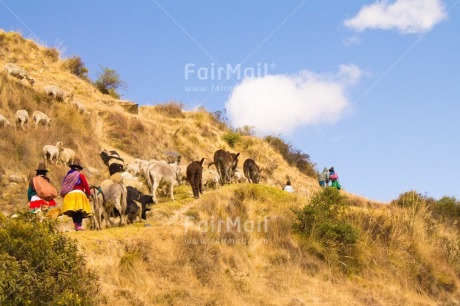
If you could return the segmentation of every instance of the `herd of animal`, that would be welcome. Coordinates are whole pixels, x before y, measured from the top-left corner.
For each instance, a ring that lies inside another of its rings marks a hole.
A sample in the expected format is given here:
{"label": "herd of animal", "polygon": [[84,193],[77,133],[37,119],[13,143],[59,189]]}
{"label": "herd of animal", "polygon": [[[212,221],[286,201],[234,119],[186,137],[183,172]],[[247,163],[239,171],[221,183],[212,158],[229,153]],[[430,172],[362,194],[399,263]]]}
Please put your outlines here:
{"label": "herd of animal", "polygon": [[[69,93],[54,85],[48,85],[43,88],[43,91],[55,101],[68,103],[75,107],[79,113],[87,115],[91,114],[82,103],[74,99],[73,93]],[[5,65],[4,69],[7,74],[20,80],[27,80],[33,87],[35,81],[25,69],[17,65],[10,63]],[[17,110],[14,117],[14,126],[16,129],[19,125],[24,131],[29,125],[29,113],[25,110]],[[52,119],[50,118],[44,113],[40,111],[34,111],[32,117],[36,129],[41,124],[49,128]],[[0,114],[0,127],[6,128],[13,125],[4,115]]]}
{"label": "herd of animal", "polygon": [[[174,187],[186,181],[191,185],[194,197],[198,199],[204,188],[216,188],[225,184],[245,182],[259,183],[261,170],[253,159],[247,159],[243,164],[243,174],[237,170],[239,153],[233,153],[223,150],[217,150],[214,155],[213,162],[209,163],[208,169],[203,169],[204,158],[189,164],[184,171],[181,164],[181,156],[177,155],[174,160],[147,160],[136,159],[126,165],[122,158],[114,151],[104,151],[99,154],[109,170],[112,179],[101,182],[100,186],[92,186],[93,198],[91,202],[93,211],[92,228],[101,229],[103,219],[112,224],[110,217],[116,213],[120,218],[120,225],[124,225],[127,221],[134,222],[136,218],[145,219],[150,204],[158,204],[157,195],[158,189],[164,186],[169,187],[170,198],[174,201]],[[62,142],[57,142],[56,145],[45,145],[42,150],[45,162],[52,164],[71,164],[75,159],[75,151],[64,147]],[[73,93],[68,93],[53,84],[43,88],[44,92],[58,102],[70,103],[82,114],[90,114],[80,102],[73,99]],[[34,87],[35,79],[22,67],[9,63],[4,68],[7,74],[20,80],[26,80]],[[123,179],[141,177],[145,178],[152,195],[145,195],[135,188],[123,185]],[[15,130],[19,125],[23,131],[29,128],[29,114],[27,110],[22,109],[15,112],[14,123]],[[41,111],[35,111],[32,115],[36,130],[41,123],[47,129],[53,120]],[[11,122],[0,113],[0,127],[12,126]],[[209,169],[213,164],[217,171]]]}
{"label": "herd of animal", "polygon": [[[217,150],[214,155],[213,162],[209,163],[207,167],[215,166],[217,171],[202,168],[205,158],[189,163],[185,170],[185,177],[181,163],[181,156],[178,155],[165,161],[135,159],[126,165],[116,151],[104,151],[100,152],[100,156],[109,169],[112,179],[104,180],[98,187],[92,187],[93,198],[92,203],[93,215],[91,223],[93,228],[102,230],[102,220],[113,225],[110,216],[119,216],[120,227],[128,222],[132,223],[137,219],[146,219],[146,212],[150,210],[150,206],[158,203],[157,196],[158,188],[164,186],[169,187],[170,198],[174,201],[174,187],[186,181],[190,184],[195,198],[199,198],[203,191],[203,185],[208,188],[236,182],[235,177],[237,170],[239,153],[233,153],[223,150]],[[243,163],[244,175],[250,183],[259,183],[261,170],[253,159],[248,159]],[[145,195],[135,188],[124,184],[122,179],[131,177],[143,177],[148,185],[151,195]]]}

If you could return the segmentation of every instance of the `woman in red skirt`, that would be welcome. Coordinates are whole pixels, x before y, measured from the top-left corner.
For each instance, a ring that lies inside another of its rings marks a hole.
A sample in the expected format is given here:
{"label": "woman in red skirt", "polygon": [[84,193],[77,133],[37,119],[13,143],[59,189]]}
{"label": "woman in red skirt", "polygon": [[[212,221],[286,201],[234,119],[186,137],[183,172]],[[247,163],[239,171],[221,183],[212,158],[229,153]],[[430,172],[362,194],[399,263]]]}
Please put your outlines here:
{"label": "woman in red skirt", "polygon": [[[28,192],[29,210],[34,213],[41,209],[43,206],[52,209],[56,207],[56,203],[54,199],[50,201],[46,201],[38,196],[33,182],[33,177],[29,182]],[[46,181],[50,182],[50,180],[47,176],[47,172],[49,172],[44,163],[39,163],[38,168],[34,171],[36,171],[36,176],[40,176],[46,180]]]}

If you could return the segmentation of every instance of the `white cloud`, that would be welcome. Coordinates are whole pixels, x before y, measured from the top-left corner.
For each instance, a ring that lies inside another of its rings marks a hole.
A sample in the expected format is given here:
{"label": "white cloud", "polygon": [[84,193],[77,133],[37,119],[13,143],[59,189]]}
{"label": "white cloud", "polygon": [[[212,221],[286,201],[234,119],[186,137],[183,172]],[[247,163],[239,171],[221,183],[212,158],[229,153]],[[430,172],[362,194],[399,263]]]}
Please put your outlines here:
{"label": "white cloud", "polygon": [[306,71],[302,71],[294,75],[269,75],[258,78],[246,78],[238,85],[234,89],[226,103],[226,107],[229,118],[234,126],[239,127],[246,125],[253,126],[258,134],[266,135],[272,133],[289,133],[301,126],[315,124],[334,122],[340,118],[349,104],[345,92],[346,88],[359,80],[362,74],[361,70],[355,65],[340,66],[339,72],[333,75],[321,75]]}
{"label": "white cloud", "polygon": [[374,4],[363,6],[358,14],[354,17],[345,21],[345,25],[358,31],[362,31],[368,29],[380,29],[387,30],[394,29],[398,30],[402,33],[422,33],[430,30],[447,16],[443,2],[440,0],[397,0],[391,4],[387,1],[378,1]]}

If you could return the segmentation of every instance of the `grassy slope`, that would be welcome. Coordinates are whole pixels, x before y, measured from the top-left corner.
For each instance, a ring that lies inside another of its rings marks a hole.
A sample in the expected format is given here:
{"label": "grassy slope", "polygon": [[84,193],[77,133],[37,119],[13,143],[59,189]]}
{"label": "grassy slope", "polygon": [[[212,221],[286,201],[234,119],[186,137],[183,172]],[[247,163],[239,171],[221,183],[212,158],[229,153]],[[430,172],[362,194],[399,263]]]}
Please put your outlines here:
{"label": "grassy slope", "polygon": [[[140,224],[94,232],[68,233],[78,239],[90,265],[98,269],[102,284],[103,302],[112,305],[181,304],[275,304],[293,305],[312,304],[383,305],[460,303],[458,288],[460,273],[458,233],[443,224],[433,224],[426,211],[410,211],[370,202],[349,194],[355,204],[350,213],[350,220],[360,230],[357,257],[358,266],[347,274],[339,266],[321,261],[309,251],[309,247],[292,235],[290,228],[294,217],[289,208],[303,206],[318,188],[316,182],[292,168],[262,140],[252,137],[244,137],[242,142],[230,150],[241,152],[240,167],[245,158],[252,157],[263,166],[278,164],[274,174],[264,180],[264,186],[238,185],[207,192],[198,202],[193,200],[188,186],[176,188],[176,203],[165,200],[149,214],[148,221],[153,227],[144,227]],[[36,80],[35,88],[0,75],[0,112],[12,121],[16,109],[41,110],[54,119],[53,126],[46,132],[30,129],[26,132],[0,129],[0,163],[7,172],[27,176],[40,160],[42,146],[60,141],[75,150],[85,166],[98,169],[101,174],[90,176],[91,183],[96,184],[109,175],[97,154],[103,148],[118,150],[128,161],[133,158],[164,158],[164,150],[180,152],[188,162],[202,156],[209,162],[215,150],[221,148],[231,149],[220,139],[226,129],[220,128],[205,111],[185,112],[179,117],[172,118],[155,107],[142,106],[138,115],[128,114],[112,99],[97,92],[92,85],[72,75],[62,67],[62,62],[47,49],[14,33],[0,32],[0,67],[10,61],[27,69]],[[203,236],[196,225],[184,232],[186,214],[197,216],[203,220],[213,217],[258,220],[264,217],[270,217],[269,232],[247,234],[232,232],[221,236],[211,232]],[[68,105],[54,102],[42,93],[42,87],[54,84],[70,92],[92,112],[90,116],[80,115]],[[8,184],[1,187],[0,211],[8,212],[25,205],[25,184]],[[240,238],[249,244],[193,244],[193,238]],[[289,174],[298,192],[294,195],[287,195],[278,189]],[[59,182],[67,170],[65,166],[51,166],[52,182]]]}

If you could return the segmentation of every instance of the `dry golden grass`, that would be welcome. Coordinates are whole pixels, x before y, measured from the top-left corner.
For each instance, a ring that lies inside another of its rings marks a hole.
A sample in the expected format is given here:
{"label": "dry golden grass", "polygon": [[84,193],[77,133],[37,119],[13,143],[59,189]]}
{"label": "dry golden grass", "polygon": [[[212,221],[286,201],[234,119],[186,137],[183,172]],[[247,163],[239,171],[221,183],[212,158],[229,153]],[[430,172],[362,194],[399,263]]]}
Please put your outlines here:
{"label": "dry golden grass", "polygon": [[[12,121],[16,109],[41,110],[53,118],[50,130],[28,128],[26,132],[0,129],[0,164],[6,173],[28,176],[42,158],[42,146],[60,141],[74,150],[85,166],[99,169],[101,176],[90,176],[90,184],[97,184],[109,175],[98,155],[101,149],[116,149],[128,162],[134,158],[151,159],[165,159],[164,151],[174,151],[183,155],[185,163],[205,157],[205,168],[212,160],[213,154],[218,148],[240,153],[240,172],[245,158],[252,158],[262,167],[266,168],[261,185],[240,184],[207,191],[200,200],[195,201],[188,186],[175,188],[175,203],[163,197],[148,215],[149,228],[138,223],[122,228],[105,229],[101,232],[68,232],[69,236],[76,238],[91,267],[96,268],[101,280],[101,304],[108,305],[418,305],[459,305],[460,247],[458,229],[437,223],[422,204],[403,209],[395,206],[375,202],[344,192],[353,204],[348,214],[350,222],[358,229],[359,235],[356,251],[350,261],[354,265],[345,269],[342,264],[326,263],[308,251],[304,241],[293,235],[291,228],[295,216],[289,209],[303,207],[319,189],[317,182],[292,168],[264,140],[245,135],[232,149],[222,139],[227,127],[215,121],[211,114],[202,109],[193,112],[181,110],[176,105],[141,106],[137,115],[126,113],[117,100],[101,94],[91,84],[67,72],[57,53],[11,32],[0,31],[0,67],[11,61],[26,69],[37,81],[32,89],[28,83],[0,75],[0,112]],[[234,229],[227,232],[203,231],[201,221],[227,217],[255,223],[269,220],[267,232],[240,232]],[[2,184],[0,210],[9,213],[17,208],[26,206],[25,184]],[[69,92],[92,112],[90,116],[80,114],[68,104],[54,102],[42,92],[44,86],[54,84]],[[51,180],[57,186],[69,168],[61,166],[51,166]],[[288,174],[297,192],[292,194],[281,191]],[[226,243],[211,243],[211,238],[221,242],[226,238]],[[187,220],[186,215],[195,217],[195,221]]]}

